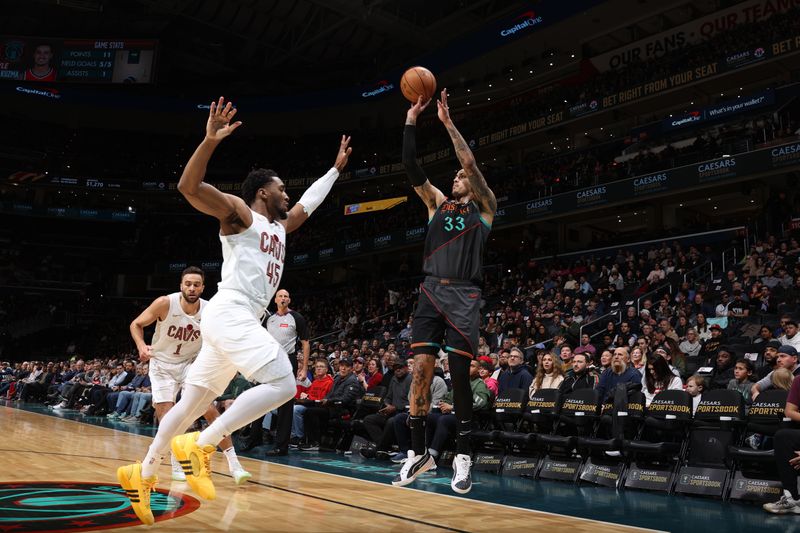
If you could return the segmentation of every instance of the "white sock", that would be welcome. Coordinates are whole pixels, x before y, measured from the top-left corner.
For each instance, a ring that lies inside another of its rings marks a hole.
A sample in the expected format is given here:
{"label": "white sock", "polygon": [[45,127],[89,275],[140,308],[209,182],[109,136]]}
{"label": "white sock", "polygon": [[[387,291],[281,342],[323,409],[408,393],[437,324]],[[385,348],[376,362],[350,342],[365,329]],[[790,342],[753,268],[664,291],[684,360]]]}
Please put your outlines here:
{"label": "white sock", "polygon": [[439,453],[437,450],[432,449],[428,449],[429,454],[433,457],[436,458],[438,457]]}
{"label": "white sock", "polygon": [[217,445],[225,436],[257,419],[268,412],[280,406],[293,397],[296,392],[295,377],[290,374],[282,378],[255,386],[243,392],[231,406],[200,434],[196,444],[201,446],[208,445]]}
{"label": "white sock", "polygon": [[183,471],[180,465],[174,455],[174,454],[170,453],[171,463],[171,464],[173,471]]}
{"label": "white sock", "polygon": [[218,395],[207,389],[189,384],[185,389],[182,398],[174,407],[167,412],[160,424],[156,435],[142,464],[142,477],[148,478],[157,474],[158,468],[169,449],[171,439],[187,429],[192,422],[203,414],[213,399]]}
{"label": "white sock", "polygon": [[239,461],[233,446],[222,451],[228,461],[229,469],[232,473],[235,470],[243,470],[243,469]]}

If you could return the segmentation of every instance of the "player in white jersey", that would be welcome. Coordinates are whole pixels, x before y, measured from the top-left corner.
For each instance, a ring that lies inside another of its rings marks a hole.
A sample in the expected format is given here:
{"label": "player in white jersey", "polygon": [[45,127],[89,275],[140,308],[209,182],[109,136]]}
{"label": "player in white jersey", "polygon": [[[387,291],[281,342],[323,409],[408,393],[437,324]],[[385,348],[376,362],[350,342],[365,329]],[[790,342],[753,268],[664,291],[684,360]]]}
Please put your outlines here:
{"label": "player in white jersey", "polygon": [[[189,367],[201,348],[201,317],[203,309],[207,302],[200,297],[204,289],[204,272],[198,267],[190,266],[181,273],[180,292],[156,298],[130,325],[130,331],[138,350],[140,361],[149,362],[149,372],[152,394],[152,401],[156,414],[159,422],[174,405],[178,394],[184,384]],[[230,436],[221,441],[220,446],[229,463],[229,471],[238,485],[252,477],[239,463]],[[172,480],[185,482],[184,470],[172,455]],[[203,415],[210,424],[220,415],[212,404]],[[151,345],[145,343],[144,328],[156,323]]]}
{"label": "player in white jersey", "polygon": [[[211,478],[210,458],[222,438],[281,405],[294,396],[296,391],[295,380],[287,354],[280,345],[261,325],[260,321],[280,282],[284,263],[286,234],[299,228],[325,198],[347,162],[351,151],[349,137],[342,136],[334,166],[307,189],[290,211],[284,184],[274,171],[262,169],[251,171],[242,185],[242,197],[225,194],[203,180],[208,162],[219,142],[241,126],[241,122],[230,122],[238,110],[222,98],[211,104],[205,137],[187,163],[177,188],[196,210],[219,219],[223,257],[222,276],[218,291],[203,311],[203,345],[197,358],[190,368],[181,400],[165,416],[143,463],[120,467],[117,472],[118,480],[130,499],[135,513],[146,525],[155,523],[149,504],[149,496],[157,481],[157,467],[170,446],[186,473],[189,486],[202,498],[215,499],[215,491]],[[234,404],[202,432],[178,435],[194,420],[200,416],[215,397],[219,396],[237,371],[258,384],[242,393]]]}

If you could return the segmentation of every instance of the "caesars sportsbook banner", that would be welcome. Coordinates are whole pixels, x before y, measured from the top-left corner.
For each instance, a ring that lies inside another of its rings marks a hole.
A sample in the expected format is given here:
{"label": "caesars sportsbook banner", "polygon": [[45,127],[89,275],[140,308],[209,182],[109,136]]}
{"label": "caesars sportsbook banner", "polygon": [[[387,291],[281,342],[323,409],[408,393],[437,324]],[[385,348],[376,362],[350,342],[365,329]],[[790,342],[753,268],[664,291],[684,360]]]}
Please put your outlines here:
{"label": "caesars sportsbook banner", "polygon": [[[552,196],[534,199],[505,206],[497,210],[493,224],[495,228],[508,224],[557,217],[569,213],[585,211],[669,192],[674,192],[704,184],[727,181],[762,172],[766,170],[790,167],[800,167],[800,141],[761,150],[719,158],[671,169]],[[362,239],[342,242],[317,250],[289,254],[287,261],[290,266],[303,266],[423,242],[426,231],[426,225]]]}

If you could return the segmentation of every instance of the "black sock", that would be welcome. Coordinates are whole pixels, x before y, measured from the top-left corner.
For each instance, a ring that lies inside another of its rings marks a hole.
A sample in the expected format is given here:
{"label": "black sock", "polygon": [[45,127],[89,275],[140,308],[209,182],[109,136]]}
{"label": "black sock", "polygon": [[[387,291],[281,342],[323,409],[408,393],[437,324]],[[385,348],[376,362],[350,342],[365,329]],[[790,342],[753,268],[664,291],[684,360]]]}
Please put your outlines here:
{"label": "black sock", "polygon": [[457,421],[457,428],[458,432],[456,442],[458,454],[471,455],[470,437],[472,425],[471,419],[472,411],[472,395],[469,372],[470,366],[470,359],[461,355],[449,353],[448,358],[453,391],[453,405]]}
{"label": "black sock", "polygon": [[427,416],[417,416],[409,415],[409,424],[411,431],[411,446],[416,456],[420,456],[426,452],[426,430],[425,425]]}

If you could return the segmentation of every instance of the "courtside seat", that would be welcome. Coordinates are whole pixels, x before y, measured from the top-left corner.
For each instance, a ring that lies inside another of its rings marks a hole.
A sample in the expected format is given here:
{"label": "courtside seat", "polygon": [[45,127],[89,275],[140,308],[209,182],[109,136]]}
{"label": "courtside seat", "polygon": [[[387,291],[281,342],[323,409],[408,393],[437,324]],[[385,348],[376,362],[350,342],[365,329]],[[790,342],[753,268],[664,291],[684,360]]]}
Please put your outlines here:
{"label": "courtside seat", "polygon": [[553,434],[537,434],[536,440],[544,445],[570,449],[575,447],[578,436],[587,436],[593,431],[594,425],[598,418],[600,410],[599,401],[599,392],[593,389],[580,389],[565,396],[562,402]]}
{"label": "courtside seat", "polygon": [[528,431],[503,431],[499,437],[505,442],[516,443],[528,446],[536,442],[536,432],[546,433],[552,433],[555,423],[558,418],[561,405],[561,395],[559,389],[541,389],[535,392],[532,398],[528,400],[527,406],[522,416],[524,422],[523,426],[527,426]]}
{"label": "courtside seat", "polygon": [[503,431],[512,432],[516,431],[519,427],[527,402],[527,390],[521,389],[509,389],[500,393],[495,400],[494,407],[494,415],[490,425],[484,429],[473,430],[471,433],[471,439],[481,444],[488,442],[499,442]]}
{"label": "courtside seat", "polygon": [[[752,404],[747,414],[746,424],[744,430],[745,434],[753,433],[762,435],[773,436],[783,425],[784,410],[788,396],[788,390],[771,389],[759,394]],[[729,445],[727,454],[733,459],[744,461],[774,461],[774,450],[756,450],[749,446]]]}
{"label": "courtside seat", "polygon": [[[614,412],[613,403],[607,403],[602,406],[602,414],[598,431],[598,436],[579,437],[577,443],[578,448],[586,448],[593,451],[617,451],[622,449],[625,434],[637,434],[644,420],[645,397],[642,392],[635,392],[630,394],[624,411]],[[614,415],[621,421],[622,434],[617,436],[611,436]]]}
{"label": "courtside seat", "polygon": [[685,391],[673,390],[668,390],[658,393],[647,409],[647,415],[644,420],[642,434],[640,438],[624,441],[623,450],[650,455],[664,455],[673,454],[681,449],[686,435],[686,429],[692,420],[692,399]]}

